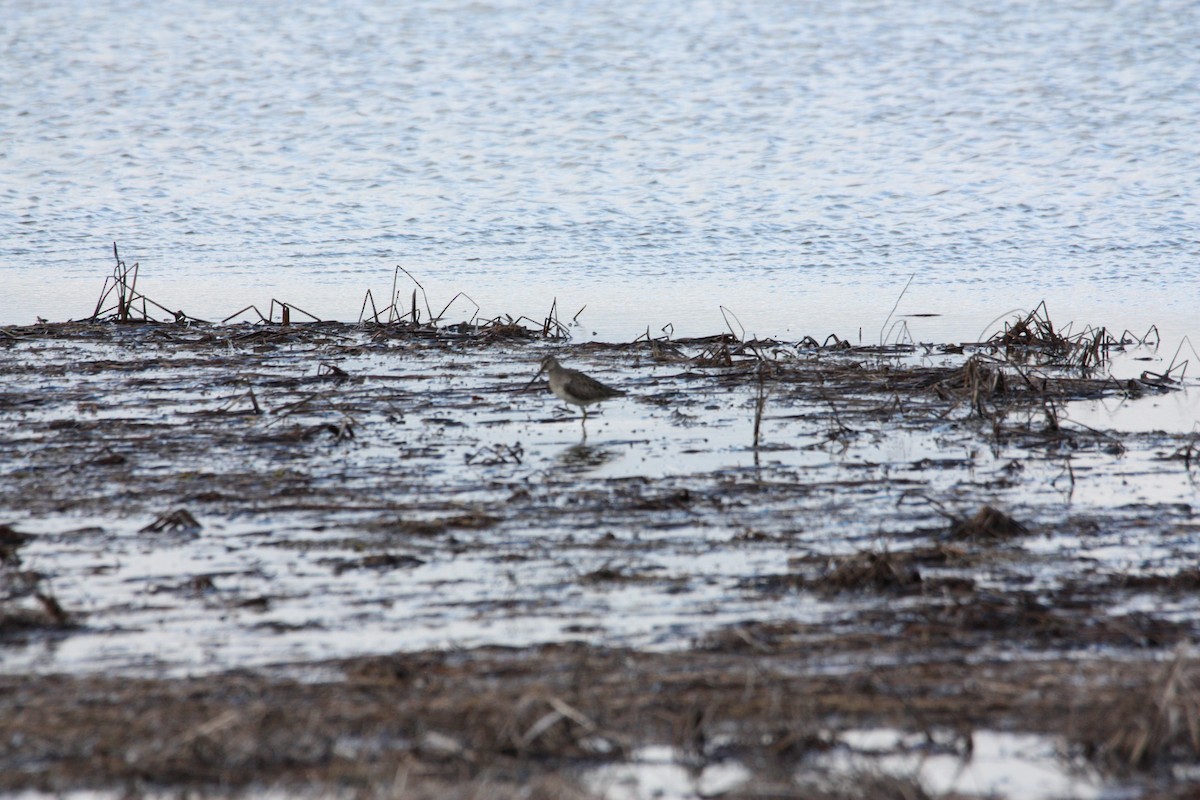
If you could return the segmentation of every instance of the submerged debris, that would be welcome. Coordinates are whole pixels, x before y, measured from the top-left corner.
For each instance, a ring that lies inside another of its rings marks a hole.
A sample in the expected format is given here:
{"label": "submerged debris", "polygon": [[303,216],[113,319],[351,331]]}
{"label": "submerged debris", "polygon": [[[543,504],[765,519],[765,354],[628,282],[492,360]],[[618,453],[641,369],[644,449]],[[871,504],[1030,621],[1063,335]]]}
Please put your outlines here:
{"label": "submerged debris", "polygon": [[178,509],[159,515],[153,522],[140,529],[140,533],[175,532],[196,533],[203,527],[187,509]]}
{"label": "submerged debris", "polygon": [[829,571],[810,585],[830,591],[888,590],[895,591],[909,591],[918,587],[923,581],[911,554],[869,551],[856,554],[834,560],[832,567]]}
{"label": "submerged debris", "polygon": [[16,569],[12,562],[4,562],[0,567],[0,649],[14,642],[24,642],[28,636],[44,630],[69,628],[72,624],[72,619],[49,589],[44,575],[36,571]]}
{"label": "submerged debris", "polygon": [[976,541],[994,541],[1008,539],[1029,534],[1028,528],[1008,515],[989,505],[984,505],[974,516],[967,520],[957,519],[950,524],[950,535],[953,539]]}

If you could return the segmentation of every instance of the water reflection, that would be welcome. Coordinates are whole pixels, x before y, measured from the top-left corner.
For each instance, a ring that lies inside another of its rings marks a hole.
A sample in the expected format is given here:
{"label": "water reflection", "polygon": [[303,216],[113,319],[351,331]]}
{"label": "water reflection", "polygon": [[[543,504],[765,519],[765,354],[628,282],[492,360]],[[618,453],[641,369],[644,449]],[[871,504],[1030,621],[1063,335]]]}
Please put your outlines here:
{"label": "water reflection", "polygon": [[569,446],[558,455],[557,462],[567,472],[579,474],[594,470],[613,460],[618,454],[617,450],[611,446],[593,445],[587,444],[586,433],[584,437],[579,443]]}

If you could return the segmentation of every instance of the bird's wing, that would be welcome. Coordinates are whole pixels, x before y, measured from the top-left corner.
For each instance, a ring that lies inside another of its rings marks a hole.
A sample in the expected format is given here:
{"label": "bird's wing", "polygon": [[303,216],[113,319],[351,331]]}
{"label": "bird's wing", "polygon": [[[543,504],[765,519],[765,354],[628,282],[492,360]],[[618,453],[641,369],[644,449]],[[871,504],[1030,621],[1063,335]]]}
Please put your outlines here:
{"label": "bird's wing", "polygon": [[624,392],[610,387],[587,375],[574,370],[570,375],[565,387],[568,392],[576,397],[595,398],[599,399],[623,395]]}

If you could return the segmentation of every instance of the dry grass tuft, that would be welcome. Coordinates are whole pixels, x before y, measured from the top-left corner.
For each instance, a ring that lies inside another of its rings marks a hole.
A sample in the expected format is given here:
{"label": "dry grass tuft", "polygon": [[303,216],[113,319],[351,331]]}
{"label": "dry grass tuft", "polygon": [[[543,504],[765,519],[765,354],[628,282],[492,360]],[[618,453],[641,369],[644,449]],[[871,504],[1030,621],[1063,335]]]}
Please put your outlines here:
{"label": "dry grass tuft", "polygon": [[1099,708],[1082,718],[1075,739],[1083,745],[1084,751],[1093,761],[1114,772],[1145,771],[1177,764],[1197,765],[1200,760],[1200,680],[1194,663],[1182,652],[1143,684],[1121,692],[1110,706]]}
{"label": "dry grass tuft", "polygon": [[812,583],[813,587],[835,592],[848,591],[911,591],[920,588],[922,579],[911,555],[904,553],[865,551],[835,560],[830,570]]}
{"label": "dry grass tuft", "polygon": [[915,778],[873,773],[868,772],[849,775],[831,787],[814,795],[807,795],[818,800],[930,800],[930,796]]}
{"label": "dry grass tuft", "polygon": [[968,400],[973,413],[986,416],[985,402],[1005,393],[1006,389],[1006,380],[1003,370],[990,368],[980,356],[972,355],[962,367],[959,394]]}
{"label": "dry grass tuft", "polygon": [[1122,345],[1103,328],[1095,329],[1089,327],[1079,334],[1070,334],[1054,325],[1043,301],[1032,311],[1014,323],[1006,324],[1004,330],[994,335],[986,344],[1004,350],[1008,361],[1038,362],[1049,365],[1087,370],[1101,367],[1108,361],[1110,348]]}
{"label": "dry grass tuft", "polygon": [[953,520],[950,526],[950,534],[953,539],[976,541],[997,541],[1028,535],[1028,528],[1008,515],[989,505],[984,505],[974,516],[966,520]]}

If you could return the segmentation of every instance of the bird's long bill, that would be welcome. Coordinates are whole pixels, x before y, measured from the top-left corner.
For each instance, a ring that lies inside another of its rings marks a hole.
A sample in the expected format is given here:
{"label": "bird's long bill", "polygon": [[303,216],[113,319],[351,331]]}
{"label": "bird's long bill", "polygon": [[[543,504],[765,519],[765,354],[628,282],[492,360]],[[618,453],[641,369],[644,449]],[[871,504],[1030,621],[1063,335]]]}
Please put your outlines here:
{"label": "bird's long bill", "polygon": [[540,376],[545,372],[545,366],[543,365],[533,377],[528,384],[526,384],[521,391],[522,392],[528,391],[537,381]]}

